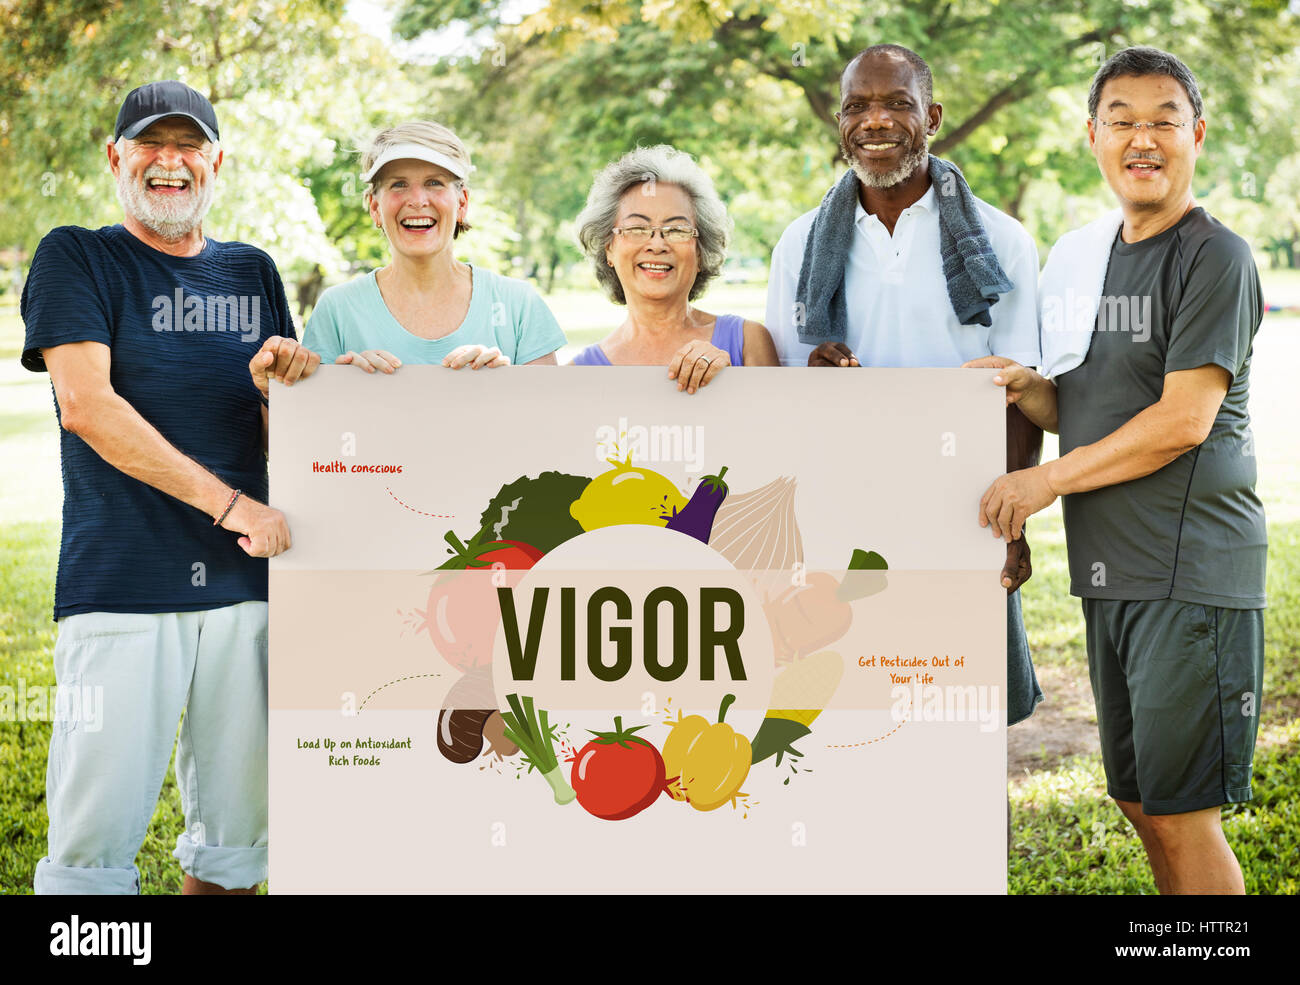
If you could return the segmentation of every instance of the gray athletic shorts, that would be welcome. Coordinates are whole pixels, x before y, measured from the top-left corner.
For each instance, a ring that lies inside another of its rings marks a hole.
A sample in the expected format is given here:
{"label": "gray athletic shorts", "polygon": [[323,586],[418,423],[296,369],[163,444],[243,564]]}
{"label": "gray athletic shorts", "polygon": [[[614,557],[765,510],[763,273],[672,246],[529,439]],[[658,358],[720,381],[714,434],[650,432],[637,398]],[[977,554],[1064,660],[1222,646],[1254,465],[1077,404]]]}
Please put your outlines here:
{"label": "gray athletic shorts", "polygon": [[1110,797],[1141,803],[1146,815],[1182,813],[1250,799],[1252,765],[1263,683],[1263,610],[1219,608],[1170,600],[1131,601],[1083,599],[1090,675],[1096,705],[1102,752]]}

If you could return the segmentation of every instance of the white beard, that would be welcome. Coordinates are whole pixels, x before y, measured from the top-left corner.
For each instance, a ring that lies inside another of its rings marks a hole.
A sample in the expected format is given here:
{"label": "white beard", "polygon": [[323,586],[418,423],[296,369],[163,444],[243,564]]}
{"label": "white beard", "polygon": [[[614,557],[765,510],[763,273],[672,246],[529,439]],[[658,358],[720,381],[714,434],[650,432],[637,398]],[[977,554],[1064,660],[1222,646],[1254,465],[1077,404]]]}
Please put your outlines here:
{"label": "white beard", "polygon": [[909,178],[928,158],[928,138],[920,148],[904,158],[894,170],[882,174],[871,172],[861,165],[855,157],[843,155],[863,187],[878,188],[892,188]]}
{"label": "white beard", "polygon": [[[187,166],[171,171],[154,164],[138,176],[129,176],[125,168],[119,169],[117,184],[118,197],[125,211],[164,241],[175,242],[183,239],[199,226],[212,204],[215,191],[212,170],[208,167],[203,185],[197,192],[193,174]],[[159,200],[146,191],[145,184],[149,178],[183,179],[190,183],[188,193],[174,201]]]}

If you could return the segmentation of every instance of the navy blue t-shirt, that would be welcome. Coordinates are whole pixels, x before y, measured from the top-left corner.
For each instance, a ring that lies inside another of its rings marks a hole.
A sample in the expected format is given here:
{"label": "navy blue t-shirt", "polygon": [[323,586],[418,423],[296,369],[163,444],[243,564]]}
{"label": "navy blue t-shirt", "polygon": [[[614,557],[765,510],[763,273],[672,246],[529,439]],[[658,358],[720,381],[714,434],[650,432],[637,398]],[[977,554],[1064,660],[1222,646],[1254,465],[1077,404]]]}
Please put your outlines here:
{"label": "navy blue t-shirt", "polygon": [[[46,369],[41,349],[79,341],[98,341],[111,348],[111,387],[180,451],[235,488],[264,503],[268,495],[267,471],[261,438],[261,404],[247,365],[268,336],[296,337],[282,283],[270,256],[247,243],[208,241],[198,256],[178,258],[154,250],[119,225],[94,230],[60,226],[43,238],[32,261],[20,304],[27,332],[21,364],[37,373]],[[237,544],[238,534],[214,526],[210,516],[110,466],[80,437],[60,429],[64,497],[62,535],[53,618],[94,611],[145,612],[196,611],[267,598],[267,560],[248,556]]]}

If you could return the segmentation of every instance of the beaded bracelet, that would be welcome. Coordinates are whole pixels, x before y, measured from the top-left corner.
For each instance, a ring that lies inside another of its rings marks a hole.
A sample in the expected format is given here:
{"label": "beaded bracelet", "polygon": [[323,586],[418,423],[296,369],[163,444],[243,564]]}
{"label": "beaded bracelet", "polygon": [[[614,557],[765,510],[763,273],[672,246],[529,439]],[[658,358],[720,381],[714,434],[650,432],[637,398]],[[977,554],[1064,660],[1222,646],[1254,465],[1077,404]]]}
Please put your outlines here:
{"label": "beaded bracelet", "polygon": [[237,500],[242,493],[241,489],[235,489],[224,511],[214,521],[214,526],[220,526],[228,516],[232,510]]}

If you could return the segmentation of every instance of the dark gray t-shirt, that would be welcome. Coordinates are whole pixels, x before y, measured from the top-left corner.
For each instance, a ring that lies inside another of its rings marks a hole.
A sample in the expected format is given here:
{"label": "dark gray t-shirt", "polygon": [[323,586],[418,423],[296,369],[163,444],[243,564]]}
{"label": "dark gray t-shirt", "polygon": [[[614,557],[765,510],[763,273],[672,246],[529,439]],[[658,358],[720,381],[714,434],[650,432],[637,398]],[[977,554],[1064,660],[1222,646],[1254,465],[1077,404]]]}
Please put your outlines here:
{"label": "dark gray t-shirt", "polygon": [[1127,245],[1118,235],[1113,245],[1094,334],[1083,364],[1057,378],[1061,455],[1104,438],[1161,398],[1165,374],[1215,364],[1232,373],[1232,381],[1206,441],[1149,476],[1062,498],[1073,595],[1088,598],[1133,600],[1166,599],[1231,608],[1260,608],[1265,606],[1266,527],[1262,505],[1255,492],[1256,466],[1247,404],[1251,347],[1264,310],[1258,275],[1248,244],[1198,207],[1172,228],[1152,238]]}

